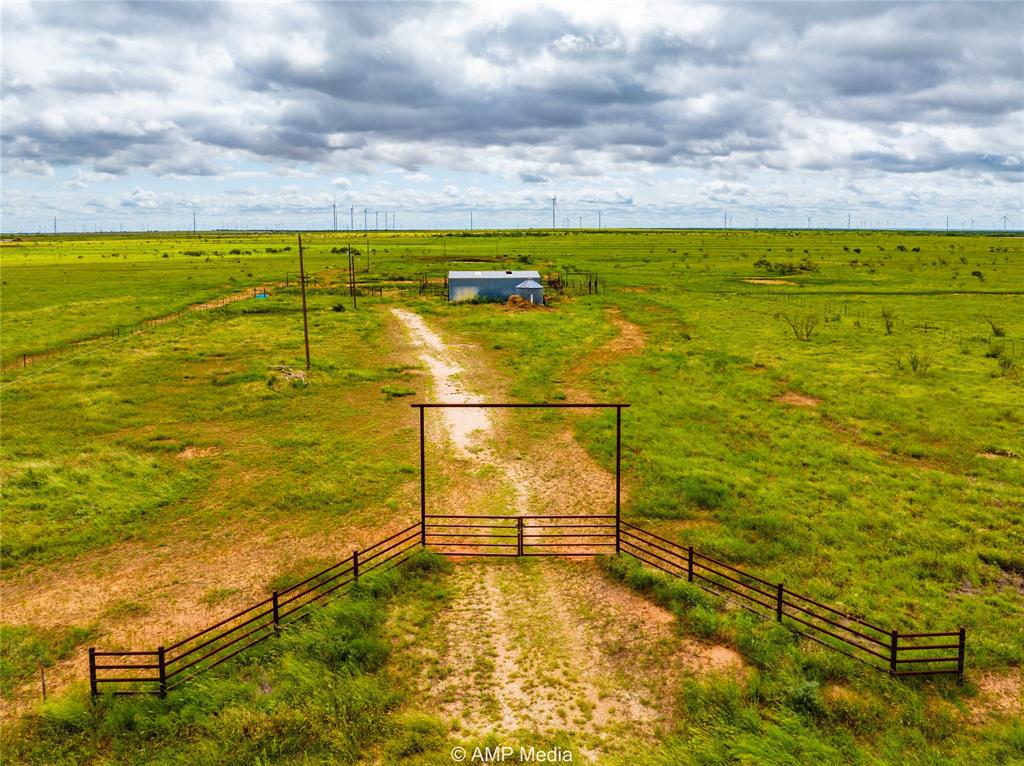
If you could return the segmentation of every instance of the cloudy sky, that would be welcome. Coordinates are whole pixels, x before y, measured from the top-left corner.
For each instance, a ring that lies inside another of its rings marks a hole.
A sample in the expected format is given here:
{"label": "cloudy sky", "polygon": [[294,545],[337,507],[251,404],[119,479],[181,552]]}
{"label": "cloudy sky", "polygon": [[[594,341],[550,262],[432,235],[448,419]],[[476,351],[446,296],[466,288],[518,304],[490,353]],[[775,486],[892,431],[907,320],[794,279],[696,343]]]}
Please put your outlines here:
{"label": "cloudy sky", "polygon": [[399,227],[468,227],[471,209],[476,227],[551,225],[550,197],[558,196],[557,224],[607,225],[721,226],[784,225],[853,226],[923,226],[995,228],[1024,226],[1024,3],[603,4],[581,3],[324,3],[50,2],[2,4],[2,76],[3,230],[63,229],[187,227],[196,211],[199,227],[333,227],[332,202],[337,201],[338,228],[364,224],[384,226],[384,213]]}

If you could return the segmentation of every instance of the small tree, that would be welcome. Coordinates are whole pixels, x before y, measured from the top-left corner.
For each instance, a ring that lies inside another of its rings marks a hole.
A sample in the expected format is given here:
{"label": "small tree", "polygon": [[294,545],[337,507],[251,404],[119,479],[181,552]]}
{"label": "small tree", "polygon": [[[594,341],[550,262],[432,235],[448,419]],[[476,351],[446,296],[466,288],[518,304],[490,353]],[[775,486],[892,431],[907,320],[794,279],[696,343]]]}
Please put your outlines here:
{"label": "small tree", "polygon": [[992,332],[995,337],[1005,337],[1005,330],[1002,326],[998,325],[990,318],[986,316],[986,322],[990,325]]}
{"label": "small tree", "polygon": [[885,331],[886,335],[891,335],[893,327],[895,323],[896,316],[894,311],[889,308],[883,308],[881,314],[885,327]]}
{"label": "small tree", "polygon": [[795,336],[798,340],[806,342],[810,340],[812,334],[817,325],[820,321],[820,317],[815,314],[810,314],[800,317],[791,317],[785,314],[781,314],[782,318],[791,328]]}

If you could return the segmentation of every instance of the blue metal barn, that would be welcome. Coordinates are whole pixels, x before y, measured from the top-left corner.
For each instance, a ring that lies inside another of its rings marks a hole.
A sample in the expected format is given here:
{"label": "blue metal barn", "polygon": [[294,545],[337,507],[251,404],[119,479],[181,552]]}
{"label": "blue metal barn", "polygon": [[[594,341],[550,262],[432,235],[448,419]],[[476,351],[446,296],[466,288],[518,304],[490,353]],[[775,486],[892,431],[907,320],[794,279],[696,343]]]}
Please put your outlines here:
{"label": "blue metal barn", "polygon": [[544,305],[544,291],[538,271],[450,271],[448,277],[448,297],[450,301],[471,300],[498,301],[505,302],[513,295],[517,295],[527,301],[540,305]]}

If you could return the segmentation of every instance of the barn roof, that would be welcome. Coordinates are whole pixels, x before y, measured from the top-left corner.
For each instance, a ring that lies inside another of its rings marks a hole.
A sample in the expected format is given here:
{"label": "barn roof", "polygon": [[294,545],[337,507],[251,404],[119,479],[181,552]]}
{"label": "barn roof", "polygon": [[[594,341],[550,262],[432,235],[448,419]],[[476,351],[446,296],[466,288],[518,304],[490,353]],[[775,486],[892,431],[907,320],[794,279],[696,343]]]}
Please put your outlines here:
{"label": "barn roof", "polygon": [[530,279],[539,280],[539,272],[534,270],[530,271],[449,271],[448,279],[520,279],[518,280]]}
{"label": "barn roof", "polygon": [[527,279],[521,283],[516,285],[516,289],[541,289],[543,286],[536,281],[531,279]]}

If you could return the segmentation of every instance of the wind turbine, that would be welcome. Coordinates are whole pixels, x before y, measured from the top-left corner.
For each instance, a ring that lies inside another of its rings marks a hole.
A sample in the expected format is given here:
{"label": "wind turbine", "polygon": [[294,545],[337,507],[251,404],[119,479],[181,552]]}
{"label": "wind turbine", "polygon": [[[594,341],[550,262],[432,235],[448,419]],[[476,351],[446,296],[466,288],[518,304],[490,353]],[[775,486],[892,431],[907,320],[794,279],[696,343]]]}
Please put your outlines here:
{"label": "wind turbine", "polygon": [[1003,229],[1005,232],[1007,228],[1008,218],[1008,217],[1005,213],[1004,215],[1001,220],[1002,220],[1003,224]]}
{"label": "wind turbine", "polygon": [[552,196],[551,200],[552,210],[552,229],[556,228],[555,220],[556,202],[556,197]]}
{"label": "wind turbine", "polygon": [[333,226],[334,231],[337,231],[337,214],[336,197],[332,197]]}

